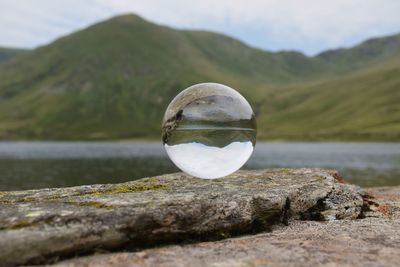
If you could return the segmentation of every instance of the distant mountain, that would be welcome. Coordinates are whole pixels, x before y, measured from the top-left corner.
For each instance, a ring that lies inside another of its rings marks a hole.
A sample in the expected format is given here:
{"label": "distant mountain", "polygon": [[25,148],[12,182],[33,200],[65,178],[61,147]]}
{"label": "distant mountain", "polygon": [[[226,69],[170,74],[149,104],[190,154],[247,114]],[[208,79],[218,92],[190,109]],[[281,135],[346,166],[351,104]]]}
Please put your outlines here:
{"label": "distant mountain", "polygon": [[321,53],[316,57],[324,60],[334,68],[338,70],[344,71],[367,68],[372,68],[377,65],[380,67],[380,64],[397,63],[400,57],[400,34],[382,38],[374,38],[366,41],[352,48],[331,50]]}
{"label": "distant mountain", "polygon": [[297,52],[284,52],[274,53],[252,48],[237,40],[220,34],[201,31],[182,31],[150,23],[134,15],[125,15],[117,17],[64,37],[50,44],[0,64],[0,139],[104,139],[159,138],[162,115],[170,100],[181,90],[194,83],[209,81],[224,83],[237,89],[249,99],[257,113],[260,138],[280,139],[400,140],[400,126],[398,104],[400,100],[399,57],[400,46],[399,35],[368,41],[354,48],[329,51],[311,58]]}
{"label": "distant mountain", "polygon": [[261,115],[258,121],[258,125],[262,125],[262,131],[259,137],[272,139],[299,140],[314,140],[393,141],[400,141],[400,64],[367,71],[360,72],[329,80],[319,80],[312,83],[293,85],[273,91],[259,105],[263,108],[259,111]]}
{"label": "distant mountain", "polygon": [[27,52],[27,50],[21,49],[8,48],[0,47],[0,62],[6,61],[14,57],[19,54]]}

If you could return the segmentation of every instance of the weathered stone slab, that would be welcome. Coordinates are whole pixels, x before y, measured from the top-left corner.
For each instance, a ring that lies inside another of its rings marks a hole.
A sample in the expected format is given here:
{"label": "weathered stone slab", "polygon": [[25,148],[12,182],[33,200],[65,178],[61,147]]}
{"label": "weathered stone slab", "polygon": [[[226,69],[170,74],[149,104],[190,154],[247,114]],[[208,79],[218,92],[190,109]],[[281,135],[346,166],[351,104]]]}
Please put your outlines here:
{"label": "weathered stone slab", "polygon": [[380,188],[367,190],[365,195],[364,218],[355,220],[335,220],[323,222],[292,220],[289,226],[275,226],[272,232],[258,234],[212,242],[205,242],[180,246],[168,246],[160,248],[147,249],[136,253],[113,253],[97,255],[64,261],[56,265],[60,267],[99,266],[163,266],[168,267],[191,266],[195,267],[216,266],[345,266],[399,266],[400,258],[400,187],[392,187],[390,188]]}
{"label": "weathered stone slab", "polygon": [[[353,219],[362,216],[363,199],[359,187],[340,183],[338,174],[333,171],[317,169],[272,169],[255,171],[242,171],[225,178],[216,180],[205,180],[193,178],[181,173],[165,175],[116,185],[97,185],[0,193],[0,262],[7,264],[48,263],[55,259],[91,252],[101,249],[134,249],[157,245],[168,242],[214,240],[245,233],[254,233],[270,229],[296,219],[309,220],[326,220]],[[314,229],[317,234],[319,229]]]}

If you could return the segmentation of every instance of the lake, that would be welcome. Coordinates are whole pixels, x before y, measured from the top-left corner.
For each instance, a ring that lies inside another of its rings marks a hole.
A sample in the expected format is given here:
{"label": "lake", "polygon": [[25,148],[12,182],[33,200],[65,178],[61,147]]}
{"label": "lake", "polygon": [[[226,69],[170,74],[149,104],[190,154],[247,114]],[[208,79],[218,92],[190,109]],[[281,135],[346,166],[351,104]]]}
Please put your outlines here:
{"label": "lake", "polygon": [[[133,180],[143,177],[179,171],[168,158],[161,144],[156,142],[41,142],[0,142],[0,191],[53,187],[62,187],[78,185],[101,183],[115,183]],[[308,167],[335,168],[339,170],[344,178],[349,182],[364,186],[385,186],[400,185],[400,143],[270,143],[262,142],[257,144],[255,152],[243,169],[254,169],[278,167],[287,167],[291,168]]]}

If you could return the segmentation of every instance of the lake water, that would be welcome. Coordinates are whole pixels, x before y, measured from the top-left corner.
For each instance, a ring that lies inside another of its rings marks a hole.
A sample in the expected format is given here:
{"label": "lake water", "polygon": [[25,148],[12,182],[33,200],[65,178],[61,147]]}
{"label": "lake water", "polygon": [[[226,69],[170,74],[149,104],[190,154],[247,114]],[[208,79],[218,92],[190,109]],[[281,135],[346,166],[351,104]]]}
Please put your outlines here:
{"label": "lake water", "polygon": [[[53,187],[60,187],[99,183],[115,183],[133,180],[143,177],[179,171],[168,158],[161,144],[156,142],[134,143],[116,142],[112,143],[98,142],[0,142],[0,191]],[[278,167],[318,167],[338,169],[347,181],[363,186],[383,186],[400,185],[400,143],[257,143],[255,152],[243,169],[254,169]]]}

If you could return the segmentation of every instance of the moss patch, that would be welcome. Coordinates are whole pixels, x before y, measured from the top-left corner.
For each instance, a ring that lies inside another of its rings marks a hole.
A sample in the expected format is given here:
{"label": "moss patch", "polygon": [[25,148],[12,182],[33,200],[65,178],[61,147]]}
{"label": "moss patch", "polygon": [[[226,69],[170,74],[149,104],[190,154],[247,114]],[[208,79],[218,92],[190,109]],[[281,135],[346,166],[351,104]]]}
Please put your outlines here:
{"label": "moss patch", "polygon": [[[32,198],[34,197],[24,197],[13,199],[4,199],[0,200],[0,203],[8,203],[6,204],[15,203],[20,203],[43,202],[50,202],[60,200],[60,203],[64,199],[77,196],[93,195],[114,194],[125,193],[140,192],[152,190],[161,190],[168,189],[169,185],[166,184],[159,181],[155,178],[148,178],[130,183],[111,185],[110,187],[101,189],[88,191],[84,192],[75,193],[59,195],[56,194],[47,196]],[[0,192],[0,198],[10,195],[5,192]]]}
{"label": "moss patch", "polygon": [[145,191],[154,190],[167,189],[169,186],[165,184],[161,183],[156,179],[155,178],[151,178],[144,181],[138,181],[131,184],[120,184],[114,185],[111,187],[107,189],[86,193],[89,194],[99,195],[106,194],[130,193],[133,192],[141,192]]}
{"label": "moss patch", "polygon": [[45,198],[47,200],[54,200],[63,198],[66,196],[56,195],[52,195]]}
{"label": "moss patch", "polygon": [[288,174],[292,173],[292,170],[288,168],[280,168],[275,170],[277,171],[273,174],[285,175],[289,175]]}
{"label": "moss patch", "polygon": [[35,224],[34,222],[27,220],[22,220],[20,221],[19,221],[11,225],[9,225],[11,226],[6,228],[10,229],[14,229],[13,230],[22,228],[31,226],[31,225]]}
{"label": "moss patch", "polygon": [[115,206],[108,204],[100,202],[94,201],[75,202],[70,201],[72,202],[67,202],[65,203],[79,206],[85,206],[99,208],[103,208],[110,209],[115,208]]}
{"label": "moss patch", "polygon": [[21,198],[14,201],[14,202],[25,203],[35,202],[37,199],[30,197],[24,197],[26,198]]}

